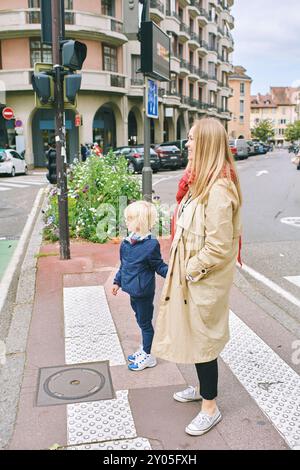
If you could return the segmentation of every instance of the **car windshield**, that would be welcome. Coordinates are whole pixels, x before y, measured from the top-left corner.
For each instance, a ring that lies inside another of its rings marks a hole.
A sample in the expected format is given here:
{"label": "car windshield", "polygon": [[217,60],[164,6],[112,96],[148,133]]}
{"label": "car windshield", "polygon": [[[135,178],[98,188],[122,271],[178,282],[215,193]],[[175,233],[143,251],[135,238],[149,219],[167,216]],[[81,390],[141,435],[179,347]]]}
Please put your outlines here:
{"label": "car windshield", "polygon": [[233,140],[230,140],[229,142],[229,146],[234,146],[235,144]]}
{"label": "car windshield", "polygon": [[0,162],[3,162],[4,161],[6,156],[4,152],[0,152]]}

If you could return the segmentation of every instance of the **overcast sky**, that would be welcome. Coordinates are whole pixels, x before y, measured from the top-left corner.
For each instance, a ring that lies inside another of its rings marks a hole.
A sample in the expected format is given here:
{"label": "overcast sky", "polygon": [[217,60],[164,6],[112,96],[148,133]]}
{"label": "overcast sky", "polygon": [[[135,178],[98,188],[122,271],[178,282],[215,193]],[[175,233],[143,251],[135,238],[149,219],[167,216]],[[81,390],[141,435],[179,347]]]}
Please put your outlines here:
{"label": "overcast sky", "polygon": [[247,70],[248,75],[253,79],[251,93],[255,94],[259,92],[263,94],[267,93],[270,86],[300,86],[300,0],[235,0],[232,9],[232,14],[235,19],[235,27],[232,32],[235,43],[233,55],[233,65],[242,65]]}

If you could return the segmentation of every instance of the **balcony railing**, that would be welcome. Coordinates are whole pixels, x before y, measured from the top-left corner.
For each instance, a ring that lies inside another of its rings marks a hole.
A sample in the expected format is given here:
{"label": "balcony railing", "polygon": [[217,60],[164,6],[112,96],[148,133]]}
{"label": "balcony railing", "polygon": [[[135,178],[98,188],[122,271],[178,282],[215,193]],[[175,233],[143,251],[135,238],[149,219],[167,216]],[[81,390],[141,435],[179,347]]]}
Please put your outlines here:
{"label": "balcony railing", "polygon": [[212,44],[208,44],[208,50],[211,51],[218,52],[218,49],[217,45]]}
{"label": "balcony railing", "polygon": [[116,75],[113,74],[109,77],[111,77],[111,81],[110,79],[111,85],[112,87],[116,87],[125,88],[125,78],[124,76]]}
{"label": "balcony railing", "polygon": [[218,81],[217,78],[218,77],[214,74],[208,74],[209,81],[210,80]]}
{"label": "balcony railing", "polygon": [[120,21],[114,20],[112,18],[111,23],[111,30],[115,32],[122,33],[123,33],[123,23],[119,22]]}
{"label": "balcony railing", "polygon": [[182,19],[178,13],[170,10],[171,9],[167,9],[166,12],[166,16],[170,16],[175,18],[181,22],[182,20]]}
{"label": "balcony railing", "polygon": [[199,8],[200,16],[202,16],[206,18],[207,20],[211,19],[209,17],[209,13],[203,8]]}
{"label": "balcony railing", "polygon": [[190,70],[189,69],[189,64],[186,60],[182,59],[180,61],[180,67],[183,68]]}
{"label": "balcony railing", "polygon": [[[27,12],[27,23],[32,24],[40,24],[41,22],[41,16],[40,9],[29,9]],[[74,25],[74,12],[70,11],[65,11],[65,24],[68,25]]]}
{"label": "balcony railing", "polygon": [[199,42],[200,46],[201,47],[207,50],[208,50],[208,43],[206,41],[199,38]]}
{"label": "balcony railing", "polygon": [[150,3],[150,8],[155,8],[159,10],[163,15],[164,13],[164,5],[158,0],[151,0]]}
{"label": "balcony railing", "polygon": [[180,24],[180,31],[185,33],[189,35],[190,35],[190,28],[182,22]]}
{"label": "balcony railing", "polygon": [[144,86],[144,79],[140,78],[131,78],[131,85],[134,86]]}
{"label": "balcony railing", "polygon": [[182,104],[189,105],[189,102],[190,98],[184,95],[180,95],[181,101]]}

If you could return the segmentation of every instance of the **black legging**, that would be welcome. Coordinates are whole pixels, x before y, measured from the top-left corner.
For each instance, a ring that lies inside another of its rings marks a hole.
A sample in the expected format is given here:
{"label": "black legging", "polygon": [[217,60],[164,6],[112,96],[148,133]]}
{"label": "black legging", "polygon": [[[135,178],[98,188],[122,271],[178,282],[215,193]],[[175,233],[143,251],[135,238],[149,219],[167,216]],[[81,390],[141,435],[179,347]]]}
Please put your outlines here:
{"label": "black legging", "polygon": [[195,364],[200,385],[200,393],[203,398],[207,400],[212,400],[217,397],[218,379],[218,368],[217,359],[209,362],[203,363],[199,363]]}

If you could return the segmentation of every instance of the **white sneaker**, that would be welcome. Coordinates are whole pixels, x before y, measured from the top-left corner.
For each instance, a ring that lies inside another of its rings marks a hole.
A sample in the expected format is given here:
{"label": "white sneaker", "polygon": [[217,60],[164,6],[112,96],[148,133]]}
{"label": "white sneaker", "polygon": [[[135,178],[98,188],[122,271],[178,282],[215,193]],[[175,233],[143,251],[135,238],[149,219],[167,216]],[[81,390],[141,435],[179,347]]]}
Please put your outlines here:
{"label": "white sneaker", "polygon": [[202,400],[202,398],[198,391],[198,387],[189,386],[188,388],[182,391],[176,392],[174,393],[173,398],[177,401],[184,403],[185,402],[197,401]]}
{"label": "white sneaker", "polygon": [[135,352],[127,357],[127,360],[130,362],[137,362],[140,356],[145,354],[143,350],[143,346],[141,345],[140,345],[139,349]]}
{"label": "white sneaker", "polygon": [[129,371],[130,370],[135,371],[139,371],[144,369],[150,367],[150,368],[156,366],[157,362],[155,357],[150,354],[148,354],[144,353],[144,354],[139,356],[136,362],[128,364]]}
{"label": "white sneaker", "polygon": [[197,436],[197,435],[201,435],[207,432],[219,422],[221,421],[222,417],[222,416],[218,408],[217,408],[214,414],[214,415],[211,416],[206,413],[202,412],[199,413],[185,429],[185,432],[190,435]]}

